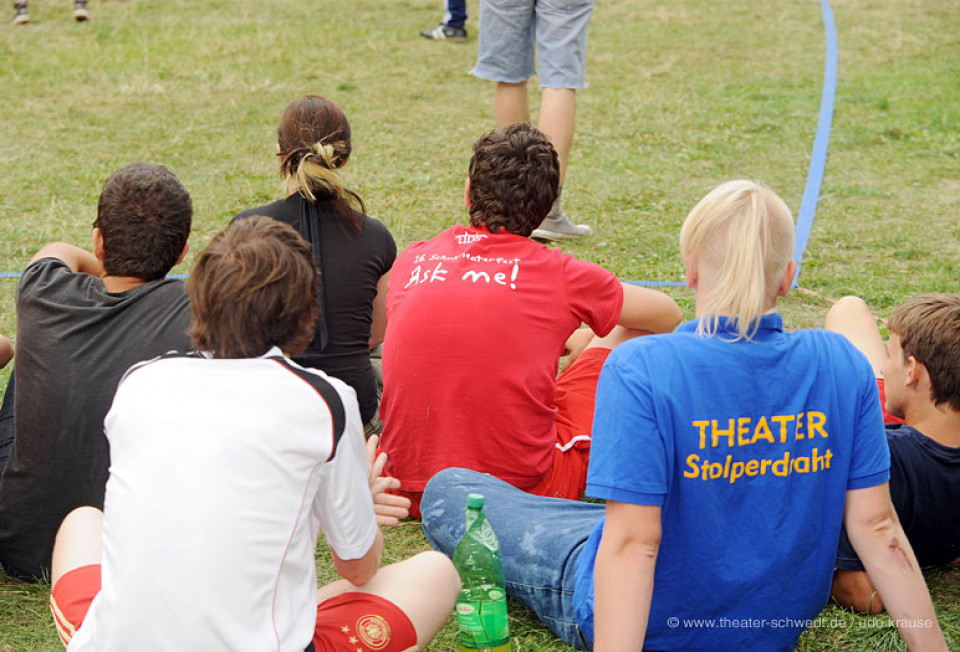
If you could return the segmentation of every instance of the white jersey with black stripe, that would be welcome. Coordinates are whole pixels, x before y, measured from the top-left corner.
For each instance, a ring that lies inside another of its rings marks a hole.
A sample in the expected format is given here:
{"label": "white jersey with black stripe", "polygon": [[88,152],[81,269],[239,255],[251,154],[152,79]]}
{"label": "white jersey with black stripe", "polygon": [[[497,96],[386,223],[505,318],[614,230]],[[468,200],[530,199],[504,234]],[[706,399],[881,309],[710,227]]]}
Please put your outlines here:
{"label": "white jersey with black stripe", "polygon": [[104,509],[103,587],[69,649],[207,650],[220,649],[303,650],[311,640],[316,616],[315,546],[319,528],[340,559],[362,558],[374,543],[377,525],[368,486],[366,456],[355,392],[346,384],[317,371],[301,369],[274,349],[262,358],[226,360],[194,356],[164,357],[134,367],[122,380],[104,424],[112,455]]}

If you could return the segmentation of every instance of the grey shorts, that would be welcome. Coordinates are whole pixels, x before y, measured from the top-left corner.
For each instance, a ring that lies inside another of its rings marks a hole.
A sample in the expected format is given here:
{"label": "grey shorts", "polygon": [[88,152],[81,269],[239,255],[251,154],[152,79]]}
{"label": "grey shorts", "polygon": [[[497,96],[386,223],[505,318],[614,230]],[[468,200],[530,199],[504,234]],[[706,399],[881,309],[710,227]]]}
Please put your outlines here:
{"label": "grey shorts", "polygon": [[585,78],[586,49],[588,27],[594,4],[594,0],[481,0],[477,63],[472,72],[476,76],[493,81],[512,83],[522,82],[536,74],[535,49],[539,58],[541,87],[552,88],[577,89],[586,87]]}

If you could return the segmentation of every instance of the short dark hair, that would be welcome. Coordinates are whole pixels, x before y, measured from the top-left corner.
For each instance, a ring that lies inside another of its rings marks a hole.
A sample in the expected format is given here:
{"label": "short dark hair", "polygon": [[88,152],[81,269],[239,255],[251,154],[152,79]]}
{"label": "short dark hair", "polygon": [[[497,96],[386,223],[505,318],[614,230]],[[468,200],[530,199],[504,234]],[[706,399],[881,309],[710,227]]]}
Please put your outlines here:
{"label": "short dark hair", "polygon": [[559,164],[556,151],[545,135],[528,123],[515,123],[489,132],[475,142],[469,168],[470,223],[475,226],[486,225],[490,231],[495,233],[501,230],[527,237],[543,222],[557,197],[559,184]]}
{"label": "short dark hair", "polygon": [[112,174],[104,184],[98,203],[97,219],[92,226],[99,228],[103,238],[103,268],[110,276],[131,276],[146,281],[162,279],[176,263],[189,237],[193,212],[190,196],[175,175],[162,165],[135,163]]}
{"label": "short dark hair", "polygon": [[305,349],[313,337],[315,324],[318,317],[317,270],[310,247],[291,226],[264,216],[253,216],[234,222],[216,236],[198,257],[186,285],[192,309],[192,320],[189,333],[193,346],[198,350],[211,351],[216,358],[246,358],[260,356],[276,345],[289,355],[297,355]]}
{"label": "short dark hair", "polygon": [[904,360],[911,356],[926,367],[931,383],[931,399],[936,406],[946,403],[955,411],[960,411],[960,296],[930,293],[918,296],[910,299],[895,309],[888,321],[888,331],[899,337]]}

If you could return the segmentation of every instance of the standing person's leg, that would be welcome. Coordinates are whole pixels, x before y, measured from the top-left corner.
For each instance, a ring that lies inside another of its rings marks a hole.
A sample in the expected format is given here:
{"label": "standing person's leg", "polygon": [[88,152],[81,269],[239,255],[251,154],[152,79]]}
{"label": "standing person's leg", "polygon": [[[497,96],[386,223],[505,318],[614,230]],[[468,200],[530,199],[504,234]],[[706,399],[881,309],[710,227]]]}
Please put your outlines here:
{"label": "standing person's leg", "polygon": [[518,83],[498,82],[496,86],[494,98],[494,111],[497,128],[518,122],[529,122],[530,118],[529,105],[527,91],[527,80]]}
{"label": "standing person's leg", "polygon": [[72,510],[64,519],[55,539],[51,568],[51,610],[61,640],[66,645],[81,625],[92,601],[100,589],[100,565],[102,557],[102,527],[103,513],[94,507],[86,506]]}
{"label": "standing person's leg", "polygon": [[[536,39],[540,65],[541,97],[539,128],[549,138],[557,150],[561,171],[561,193],[574,132],[575,120],[576,90],[586,88],[585,71],[588,24],[593,10],[593,0],[567,1],[539,0],[536,12]],[[534,231],[533,236],[541,239],[558,240],[580,237],[592,232],[589,226],[573,224],[561,209],[561,198],[559,195],[553,208],[539,229]]]}
{"label": "standing person's leg", "polygon": [[14,6],[15,12],[12,21],[13,25],[24,25],[30,22],[30,17],[26,0],[14,1]]}
{"label": "standing person's leg", "polygon": [[[375,576],[364,586],[357,587],[342,579],[320,588],[318,592],[318,619],[316,635],[324,640],[334,640],[342,634],[370,637],[368,644],[377,643],[383,650],[408,649],[415,643],[418,649],[424,649],[446,622],[451,613],[460,588],[459,578],[450,560],[441,554],[432,551],[422,553],[403,561],[380,568]],[[343,632],[344,622],[356,622],[349,632]],[[395,636],[388,646],[384,635]],[[371,620],[371,613],[381,620]],[[379,622],[386,622],[389,626],[383,627]],[[416,638],[412,643],[408,638]]]}
{"label": "standing person's leg", "polygon": [[90,20],[91,14],[87,7],[87,0],[74,0],[74,7],[72,15],[75,20],[79,22],[82,22]]}
{"label": "standing person's leg", "polygon": [[466,497],[471,491],[485,495],[484,513],[499,538],[508,595],[536,613],[540,620],[569,645],[585,647],[573,609],[573,592],[576,576],[576,564],[587,538],[603,517],[604,509],[602,505],[530,495],[491,476],[463,469],[447,469],[435,475],[425,489],[422,505],[423,528],[432,546],[451,556],[462,537],[465,527]]}
{"label": "standing person's leg", "polygon": [[465,23],[468,17],[466,6],[466,0],[446,0],[445,5],[444,19],[443,22],[448,26],[458,28],[465,28]]}
{"label": "standing person's leg", "polygon": [[527,0],[508,2],[501,0],[480,0],[480,27],[478,41],[477,63],[471,72],[476,76],[497,83],[494,96],[494,108],[495,120],[498,127],[517,122],[528,122],[530,118],[527,91],[527,80],[536,73],[534,43],[535,0]]}
{"label": "standing person's leg", "polygon": [[573,139],[575,124],[576,94],[575,89],[543,87],[541,91],[541,103],[539,116],[538,127],[551,141],[557,151],[560,168],[560,183],[563,183],[565,173]]}

